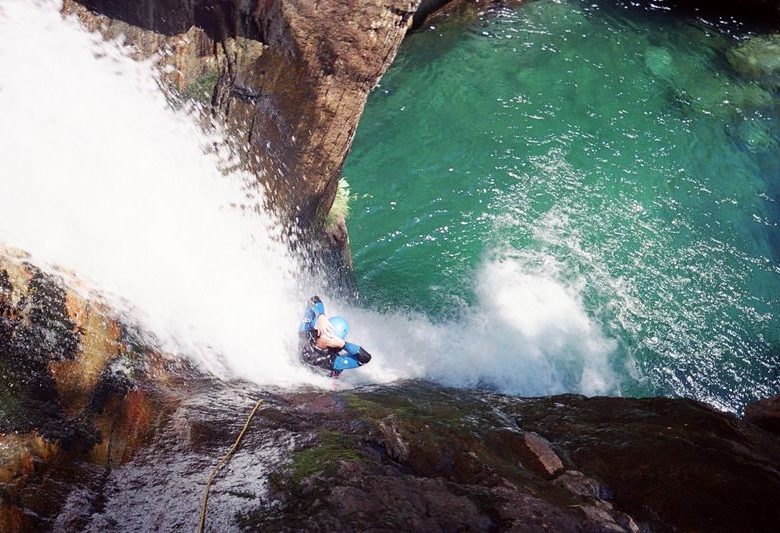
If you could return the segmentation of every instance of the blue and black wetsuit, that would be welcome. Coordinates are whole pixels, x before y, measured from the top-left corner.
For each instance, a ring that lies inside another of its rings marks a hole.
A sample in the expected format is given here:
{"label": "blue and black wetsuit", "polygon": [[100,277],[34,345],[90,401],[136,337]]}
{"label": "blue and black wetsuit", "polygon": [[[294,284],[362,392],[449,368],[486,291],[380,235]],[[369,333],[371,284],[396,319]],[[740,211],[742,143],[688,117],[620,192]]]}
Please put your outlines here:
{"label": "blue and black wetsuit", "polygon": [[322,349],[317,347],[315,342],[319,333],[315,328],[318,317],[325,314],[324,303],[315,295],[308,301],[304,316],[299,327],[301,360],[305,363],[331,371],[333,376],[337,376],[342,371],[332,368],[337,357],[342,356],[349,357],[355,360],[359,367],[371,361],[371,355],[359,345],[347,341],[342,349],[328,348]]}

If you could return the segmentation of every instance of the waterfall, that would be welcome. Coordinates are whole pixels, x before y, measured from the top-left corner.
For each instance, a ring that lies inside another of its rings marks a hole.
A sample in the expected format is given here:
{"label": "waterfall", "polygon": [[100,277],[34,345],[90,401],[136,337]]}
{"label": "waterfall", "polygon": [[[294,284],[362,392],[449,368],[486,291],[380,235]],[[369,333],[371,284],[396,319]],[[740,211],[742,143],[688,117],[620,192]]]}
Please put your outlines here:
{"label": "waterfall", "polygon": [[172,105],[162,90],[152,61],[133,61],[120,42],[109,42],[81,28],[75,19],[61,17],[59,2],[4,0],[0,5],[0,160],[2,164],[0,203],[0,242],[27,251],[38,265],[70,271],[103,295],[124,317],[152,334],[167,352],[185,355],[212,372],[279,384],[300,382],[302,373],[294,355],[300,300],[296,287],[297,261],[278,238],[278,223],[263,206],[263,192],[252,175],[224,169],[234,167],[230,154],[223,147],[220,130],[204,131],[194,110]]}

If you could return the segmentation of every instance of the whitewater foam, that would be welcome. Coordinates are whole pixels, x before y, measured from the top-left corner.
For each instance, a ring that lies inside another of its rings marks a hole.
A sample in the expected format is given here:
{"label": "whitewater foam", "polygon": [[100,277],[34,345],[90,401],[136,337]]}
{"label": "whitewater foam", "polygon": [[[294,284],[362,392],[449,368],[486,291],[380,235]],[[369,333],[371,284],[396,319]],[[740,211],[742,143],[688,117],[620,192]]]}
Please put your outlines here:
{"label": "whitewater foam", "polygon": [[514,394],[541,395],[569,392],[577,392],[589,395],[618,393],[618,384],[609,364],[616,346],[586,313],[578,284],[565,284],[558,276],[559,266],[552,256],[505,250],[485,260],[477,273],[477,303],[472,306],[464,306],[458,319],[436,324],[423,315],[371,313],[360,309],[344,310],[353,320],[352,330],[368,348],[377,347],[376,356],[371,364],[360,370],[364,381],[381,382],[412,378],[431,379],[448,386],[472,388],[477,387]]}

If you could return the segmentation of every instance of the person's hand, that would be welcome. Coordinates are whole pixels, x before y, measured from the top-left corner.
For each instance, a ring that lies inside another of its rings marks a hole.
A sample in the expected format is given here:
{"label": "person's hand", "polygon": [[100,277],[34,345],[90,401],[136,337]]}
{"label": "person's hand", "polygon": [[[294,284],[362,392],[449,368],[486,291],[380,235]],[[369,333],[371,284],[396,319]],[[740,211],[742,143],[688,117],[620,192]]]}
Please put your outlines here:
{"label": "person's hand", "polygon": [[338,349],[342,349],[346,345],[346,341],[338,337],[334,336],[323,336],[324,344],[329,348]]}
{"label": "person's hand", "polygon": [[320,336],[323,335],[333,335],[332,328],[326,316],[323,314],[317,317],[315,324],[315,328]]}
{"label": "person's hand", "polygon": [[346,342],[335,334],[329,321],[325,315],[320,315],[317,319],[315,325],[318,335],[318,340],[317,344],[322,348],[326,347],[331,348],[335,348],[342,349],[346,343]]}

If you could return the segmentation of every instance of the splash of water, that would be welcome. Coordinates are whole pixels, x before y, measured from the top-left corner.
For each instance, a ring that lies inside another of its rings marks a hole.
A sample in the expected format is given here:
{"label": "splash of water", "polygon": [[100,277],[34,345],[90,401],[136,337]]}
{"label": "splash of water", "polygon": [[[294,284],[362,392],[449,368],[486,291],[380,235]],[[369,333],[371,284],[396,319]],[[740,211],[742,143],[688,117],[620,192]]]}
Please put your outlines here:
{"label": "splash of water", "polygon": [[559,265],[552,256],[504,250],[485,260],[476,274],[478,300],[474,306],[462,306],[459,318],[437,324],[421,314],[382,314],[356,309],[344,310],[354,320],[353,329],[367,345],[379,347],[375,360],[361,371],[365,381],[383,382],[406,378],[427,378],[449,386],[470,388],[477,387],[514,394],[543,395],[575,391],[589,395],[619,393],[619,386],[610,365],[617,344],[605,336],[586,312],[581,295],[582,286],[563,283],[558,275]]}

